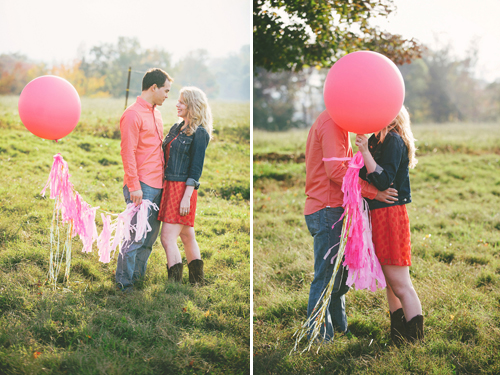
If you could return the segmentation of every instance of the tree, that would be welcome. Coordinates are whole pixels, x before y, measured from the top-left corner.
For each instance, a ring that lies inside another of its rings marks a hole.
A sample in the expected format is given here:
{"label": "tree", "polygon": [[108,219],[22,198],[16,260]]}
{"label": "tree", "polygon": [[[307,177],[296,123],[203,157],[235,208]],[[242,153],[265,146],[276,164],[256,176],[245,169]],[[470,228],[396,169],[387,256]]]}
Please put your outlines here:
{"label": "tree", "polygon": [[489,86],[474,77],[474,71],[478,53],[476,44],[472,44],[465,58],[458,58],[451,53],[452,49],[451,45],[446,44],[435,50],[427,49],[422,58],[400,67],[405,83],[405,103],[408,107],[412,116],[412,121],[419,122],[430,121],[439,123],[454,121],[488,121],[495,118],[493,114],[494,100]]}
{"label": "tree", "polygon": [[487,121],[500,122],[500,79],[487,85],[484,91],[485,95],[484,112],[484,120]]}
{"label": "tree", "polygon": [[405,106],[408,108],[411,115],[412,122],[422,122],[427,121],[431,116],[430,111],[431,99],[428,95],[429,91],[429,68],[424,59],[416,59],[411,64],[407,64],[399,67],[404,79],[405,85]]}
{"label": "tree", "polygon": [[[46,74],[44,65],[35,65],[33,62],[29,61],[27,57],[18,53],[11,54],[0,54],[0,94],[20,94],[26,84],[39,75]],[[36,75],[39,71],[41,74]]]}
{"label": "tree", "polygon": [[300,125],[293,119],[295,110],[294,105],[296,90],[295,84],[297,81],[294,77],[294,73],[290,72],[282,72],[276,73],[268,72],[261,68],[257,68],[258,72],[254,78],[253,124],[255,128],[259,128],[274,131],[282,131]]}
{"label": "tree", "polygon": [[218,93],[218,86],[216,78],[209,69],[207,63],[209,58],[207,50],[197,50],[190,52],[176,64],[173,91],[177,91],[184,86],[195,86],[204,91],[208,98],[212,98],[216,97]]}
{"label": "tree", "polygon": [[116,44],[104,43],[95,46],[91,48],[88,54],[83,57],[81,67],[86,77],[93,77],[98,78],[105,77],[105,83],[104,90],[108,92],[115,97],[124,96],[127,83],[128,68],[132,67],[134,75],[131,76],[130,89],[133,94],[140,94],[142,87],[142,80],[143,76],[148,69],[152,67],[159,67],[171,73],[171,54],[163,50],[142,50],[138,38],[119,37]]}
{"label": "tree", "polygon": [[370,50],[382,53],[397,64],[408,63],[421,56],[422,46],[413,39],[407,40],[399,36],[384,32],[369,26],[369,19],[378,16],[386,16],[395,10],[392,0],[312,0],[308,1],[296,0],[254,0],[253,23],[254,66],[264,68],[269,71],[278,71],[289,70],[298,71],[307,66],[329,67],[344,54],[357,50]]}
{"label": "tree", "polygon": [[225,57],[211,60],[209,67],[210,69],[216,77],[219,85],[219,99],[230,100],[243,100],[248,101],[250,98],[250,45],[245,45],[240,50],[238,54],[233,53]]}
{"label": "tree", "polygon": [[50,73],[65,79],[73,85],[80,96],[99,97],[108,97],[111,95],[103,90],[105,83],[106,76],[96,77],[86,77],[84,71],[80,69],[81,61],[76,60],[71,64],[63,64],[55,66],[51,69]]}

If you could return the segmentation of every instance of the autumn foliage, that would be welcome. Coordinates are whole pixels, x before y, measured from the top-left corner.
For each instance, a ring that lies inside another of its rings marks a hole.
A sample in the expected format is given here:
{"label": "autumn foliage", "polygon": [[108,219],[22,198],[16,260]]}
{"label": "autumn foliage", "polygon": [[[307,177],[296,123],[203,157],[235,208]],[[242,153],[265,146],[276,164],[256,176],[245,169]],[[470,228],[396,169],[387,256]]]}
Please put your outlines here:
{"label": "autumn foliage", "polygon": [[106,76],[96,77],[86,77],[84,71],[80,69],[81,61],[77,60],[70,63],[57,65],[49,68],[43,63],[30,63],[22,56],[16,54],[8,55],[0,55],[0,95],[5,94],[20,94],[23,88],[34,78],[44,75],[56,75],[69,81],[75,88],[80,96],[99,97],[110,97],[109,93],[104,90]]}

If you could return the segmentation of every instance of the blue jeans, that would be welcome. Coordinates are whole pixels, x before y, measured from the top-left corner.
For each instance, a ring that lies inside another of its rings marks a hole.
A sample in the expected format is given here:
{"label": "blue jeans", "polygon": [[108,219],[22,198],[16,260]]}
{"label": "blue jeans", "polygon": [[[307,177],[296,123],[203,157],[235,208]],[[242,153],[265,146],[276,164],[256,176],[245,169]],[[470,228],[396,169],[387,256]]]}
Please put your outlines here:
{"label": "blue jeans", "polygon": [[[160,226],[160,222],[158,219],[158,212],[150,208],[148,214],[148,221],[152,229],[146,236],[139,241],[131,241],[124,244],[121,251],[118,256],[116,275],[116,281],[119,287],[124,289],[132,287],[134,281],[145,275],[148,259],[151,253],[153,245],[158,237]],[[162,193],[162,189],[153,188],[140,181],[142,193],[143,191],[143,200],[149,200],[159,206],[161,202]],[[130,193],[126,184],[123,188],[124,197],[127,204],[132,203],[130,197]],[[131,224],[136,224],[137,216],[136,214],[132,220]],[[134,238],[133,230],[130,237]]]}
{"label": "blue jeans", "polygon": [[[342,221],[337,223],[344,211],[342,207],[327,207],[305,217],[306,223],[309,231],[314,239],[314,278],[311,284],[307,312],[308,318],[315,306],[323,291],[327,286],[333,274],[334,264],[331,264],[331,260],[338,252],[341,232],[342,230]],[[350,288],[346,285],[347,275],[347,270],[341,265],[337,274],[331,296],[331,300],[325,316],[326,324],[326,340],[333,338],[333,333],[334,329],[343,332],[347,331],[347,319],[345,311],[345,295]],[[324,256],[333,245],[338,245],[331,250],[327,259],[325,261]],[[324,336],[324,328],[322,328],[321,335]],[[332,229],[333,223],[336,226]]]}

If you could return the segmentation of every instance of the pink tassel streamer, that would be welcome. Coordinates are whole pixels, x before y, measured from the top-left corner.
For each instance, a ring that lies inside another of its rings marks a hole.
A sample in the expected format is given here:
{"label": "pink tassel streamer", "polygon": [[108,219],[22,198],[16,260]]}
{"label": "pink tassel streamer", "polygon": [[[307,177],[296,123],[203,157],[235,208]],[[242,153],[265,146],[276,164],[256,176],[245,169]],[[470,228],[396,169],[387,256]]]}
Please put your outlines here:
{"label": "pink tassel streamer", "polygon": [[82,199],[79,193],[74,190],[74,186],[70,181],[69,169],[67,163],[59,153],[53,157],[54,161],[46,184],[41,192],[41,196],[45,196],[46,189],[50,187],[50,198],[56,200],[56,210],[61,211],[61,219],[63,223],[73,222],[71,237],[78,235],[82,241],[83,245],[82,251],[87,253],[92,251],[92,245],[97,238],[97,230],[95,220],[96,210],[100,207],[92,207]]}
{"label": "pink tassel streamer", "polygon": [[99,251],[98,253],[100,257],[98,261],[105,263],[110,263],[111,240],[112,232],[111,221],[111,217],[101,212],[101,216],[103,223],[103,227],[102,231],[97,240],[97,244]]}
{"label": "pink tassel streamer", "polygon": [[[143,200],[140,205],[128,204],[126,209],[112,222],[110,215],[100,214],[103,221],[103,230],[98,236],[95,220],[96,212],[99,207],[92,207],[82,199],[79,193],[75,191],[70,179],[69,169],[67,163],[60,154],[54,155],[54,161],[46,184],[41,192],[41,196],[45,196],[46,189],[50,187],[50,198],[56,200],[55,210],[61,213],[62,223],[73,222],[71,237],[78,235],[83,243],[83,252],[91,252],[93,243],[97,240],[99,262],[108,263],[119,245],[120,252],[125,243],[132,240],[131,233],[135,232],[134,241],[139,241],[148,234],[152,229],[147,220],[149,207],[158,211],[158,206],[148,200]],[[137,214],[137,224],[132,225],[132,219]]]}
{"label": "pink tassel streamer", "polygon": [[378,259],[375,253],[371,233],[371,227],[369,217],[369,213],[366,201],[361,197],[361,187],[359,183],[359,170],[363,167],[364,163],[361,152],[357,152],[353,158],[323,158],[324,162],[334,160],[341,161],[350,160],[348,169],[343,180],[342,189],[344,196],[343,206],[344,212],[343,216],[348,222],[348,230],[342,233],[343,238],[347,239],[343,265],[348,267],[348,273],[347,286],[355,285],[355,289],[369,289],[376,292],[377,287],[381,289],[386,288],[386,282]]}
{"label": "pink tassel streamer", "polygon": [[[121,213],[114,221],[111,221],[111,217],[101,214],[103,221],[103,229],[97,243],[99,249],[100,261],[105,263],[109,263],[112,256],[116,251],[117,246],[121,252],[123,247],[127,242],[134,241],[139,241],[147,235],[152,229],[147,220],[149,207],[158,211],[157,205],[148,200],[143,200],[141,204],[137,206],[132,203],[128,204],[126,210]],[[137,224],[132,224],[132,219],[137,213]],[[135,236],[132,240],[131,233],[135,231]]]}

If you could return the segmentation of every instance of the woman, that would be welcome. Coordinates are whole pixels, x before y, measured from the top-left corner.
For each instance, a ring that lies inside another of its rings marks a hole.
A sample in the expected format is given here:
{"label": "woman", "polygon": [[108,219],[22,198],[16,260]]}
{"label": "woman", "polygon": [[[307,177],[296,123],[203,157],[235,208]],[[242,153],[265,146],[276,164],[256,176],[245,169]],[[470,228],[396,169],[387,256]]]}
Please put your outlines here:
{"label": "woman", "polygon": [[381,191],[385,190],[391,186],[398,191],[398,201],[393,203],[386,203],[374,200],[368,200],[371,215],[373,244],[387,283],[387,296],[391,318],[391,338],[398,346],[405,339],[412,341],[423,338],[423,320],[421,304],[410,280],[409,269],[411,258],[410,228],[406,205],[411,202],[411,196],[409,176],[409,168],[414,168],[417,163],[415,156],[415,141],[410,126],[410,121],[408,111],[403,107],[394,121],[368,140],[366,136],[357,134],[356,144],[363,155],[365,166],[360,172],[360,177],[371,183]]}
{"label": "woman", "polygon": [[186,87],[181,89],[179,99],[176,106],[178,117],[182,118],[182,122],[173,125],[163,143],[163,147],[165,155],[165,178],[163,186],[163,194],[158,219],[163,222],[161,233],[161,241],[166,253],[168,273],[168,279],[178,282],[182,282],[182,259],[177,244],[177,238],[180,236],[183,243],[189,270],[189,280],[191,284],[204,284],[203,260],[202,262],[199,247],[195,238],[194,224],[197,198],[197,190],[200,185],[199,180],[201,176],[205,157],[205,152],[212,134],[212,113],[205,94],[199,89],[195,87]]}

